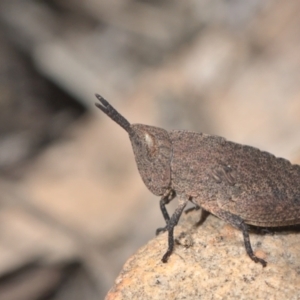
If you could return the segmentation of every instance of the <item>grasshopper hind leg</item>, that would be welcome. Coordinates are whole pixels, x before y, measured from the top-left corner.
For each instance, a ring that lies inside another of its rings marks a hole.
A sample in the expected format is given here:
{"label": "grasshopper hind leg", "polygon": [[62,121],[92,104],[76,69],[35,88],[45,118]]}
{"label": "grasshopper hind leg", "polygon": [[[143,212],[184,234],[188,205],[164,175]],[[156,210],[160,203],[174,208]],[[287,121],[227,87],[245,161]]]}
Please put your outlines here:
{"label": "grasshopper hind leg", "polygon": [[244,220],[237,216],[233,214],[220,210],[217,216],[224,220],[228,222],[235,227],[241,230],[243,235],[244,243],[246,251],[248,255],[255,263],[259,263],[264,267],[266,267],[267,263],[266,261],[256,256],[253,251],[250,240],[249,233],[249,227],[244,221]]}

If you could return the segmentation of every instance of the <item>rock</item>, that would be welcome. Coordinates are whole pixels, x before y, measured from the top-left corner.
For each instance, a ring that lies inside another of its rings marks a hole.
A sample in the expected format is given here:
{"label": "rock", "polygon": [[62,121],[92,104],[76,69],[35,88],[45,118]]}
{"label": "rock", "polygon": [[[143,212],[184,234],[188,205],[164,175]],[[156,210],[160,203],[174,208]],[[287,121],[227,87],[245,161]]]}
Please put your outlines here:
{"label": "rock", "polygon": [[274,234],[250,233],[250,237],[254,251],[256,255],[267,260],[268,264],[266,268],[253,262],[246,254],[241,233],[229,225],[211,215],[199,226],[195,226],[199,213],[195,211],[183,216],[175,231],[175,238],[182,237],[177,243],[175,250],[166,264],[162,263],[161,259],[167,248],[167,233],[162,234],[152,240],[140,249],[125,264],[114,285],[106,296],[105,300],[134,299],[232,299],[300,299],[300,259],[299,228],[292,231],[275,231]]}

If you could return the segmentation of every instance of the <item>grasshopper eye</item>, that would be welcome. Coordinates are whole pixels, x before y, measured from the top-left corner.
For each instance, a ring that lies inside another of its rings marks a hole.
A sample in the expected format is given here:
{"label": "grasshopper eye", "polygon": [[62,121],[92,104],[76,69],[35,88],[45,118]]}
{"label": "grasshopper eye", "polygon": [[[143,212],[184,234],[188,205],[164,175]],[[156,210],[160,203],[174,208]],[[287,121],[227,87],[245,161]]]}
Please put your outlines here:
{"label": "grasshopper eye", "polygon": [[147,153],[149,158],[152,159],[157,156],[157,147],[155,142],[155,138],[151,135],[149,133],[145,133],[145,142],[147,149]]}
{"label": "grasshopper eye", "polygon": [[145,135],[145,139],[146,143],[149,148],[153,147],[154,145],[153,137],[147,133]]}

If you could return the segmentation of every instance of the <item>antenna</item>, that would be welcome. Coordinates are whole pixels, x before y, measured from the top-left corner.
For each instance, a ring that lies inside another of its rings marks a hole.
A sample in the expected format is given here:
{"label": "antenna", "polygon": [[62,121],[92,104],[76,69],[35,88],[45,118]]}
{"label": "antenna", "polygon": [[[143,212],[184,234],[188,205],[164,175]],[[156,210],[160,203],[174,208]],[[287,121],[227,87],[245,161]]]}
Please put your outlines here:
{"label": "antenna", "polygon": [[129,132],[130,128],[130,123],[116,110],[101,96],[99,94],[95,94],[96,98],[102,103],[95,103],[95,105],[113,120],[128,132]]}

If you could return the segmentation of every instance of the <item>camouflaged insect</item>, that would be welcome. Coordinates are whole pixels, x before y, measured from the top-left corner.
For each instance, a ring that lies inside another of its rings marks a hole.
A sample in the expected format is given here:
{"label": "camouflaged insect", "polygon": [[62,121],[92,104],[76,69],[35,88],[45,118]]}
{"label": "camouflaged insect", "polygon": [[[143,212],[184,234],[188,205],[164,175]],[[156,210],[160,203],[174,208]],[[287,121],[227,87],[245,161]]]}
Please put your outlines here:
{"label": "camouflaged insect", "polygon": [[[250,242],[248,224],[263,227],[277,227],[300,224],[300,166],[292,164],[286,160],[252,147],[231,142],[221,137],[200,133],[178,130],[168,131],[157,127],[139,124],[131,124],[121,115],[101,96],[96,94],[96,96],[101,103],[96,103],[97,107],[128,132],[139,172],[147,188],[154,194],[161,197],[160,207],[166,223],[166,227],[157,229],[157,234],[162,231],[168,231],[168,248],[161,261],[166,262],[173,250],[174,244],[173,231],[188,201],[233,225],[242,231],[247,253],[252,260],[266,266],[266,261],[254,255]],[[179,204],[171,218],[166,209],[166,205],[177,196]]]}

